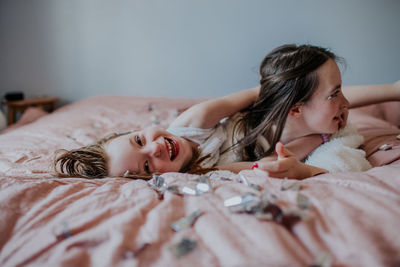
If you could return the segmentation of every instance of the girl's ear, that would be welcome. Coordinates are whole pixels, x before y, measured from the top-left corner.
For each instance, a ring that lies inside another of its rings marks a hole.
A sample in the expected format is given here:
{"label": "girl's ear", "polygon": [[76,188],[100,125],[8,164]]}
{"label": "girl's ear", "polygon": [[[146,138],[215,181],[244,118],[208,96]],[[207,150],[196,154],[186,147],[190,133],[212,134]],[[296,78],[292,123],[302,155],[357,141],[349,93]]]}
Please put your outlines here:
{"label": "girl's ear", "polygon": [[302,104],[298,103],[293,106],[291,108],[289,112],[289,115],[294,116],[299,116],[301,114],[302,110]]}

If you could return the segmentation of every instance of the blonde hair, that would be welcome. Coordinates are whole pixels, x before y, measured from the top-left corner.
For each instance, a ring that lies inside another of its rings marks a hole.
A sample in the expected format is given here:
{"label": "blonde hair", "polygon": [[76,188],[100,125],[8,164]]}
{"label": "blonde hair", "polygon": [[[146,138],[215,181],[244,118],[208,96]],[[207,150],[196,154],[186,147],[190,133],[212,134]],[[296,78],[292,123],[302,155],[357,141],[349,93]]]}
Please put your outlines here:
{"label": "blonde hair", "polygon": [[[53,162],[53,167],[58,177],[77,177],[93,179],[98,178],[103,178],[108,176],[107,159],[107,154],[105,148],[105,144],[106,144],[113,139],[131,133],[129,132],[125,132],[121,133],[114,133],[105,137],[90,145],[70,150],[61,149],[56,151]],[[182,168],[179,172],[182,172],[194,174],[204,174],[210,171],[216,170],[216,168],[205,168],[201,167],[201,163],[209,156],[199,158],[199,153],[198,149],[193,149],[193,154],[192,158],[188,164]],[[122,177],[134,179],[143,179],[147,180],[152,178],[153,174],[132,174],[128,173]]]}

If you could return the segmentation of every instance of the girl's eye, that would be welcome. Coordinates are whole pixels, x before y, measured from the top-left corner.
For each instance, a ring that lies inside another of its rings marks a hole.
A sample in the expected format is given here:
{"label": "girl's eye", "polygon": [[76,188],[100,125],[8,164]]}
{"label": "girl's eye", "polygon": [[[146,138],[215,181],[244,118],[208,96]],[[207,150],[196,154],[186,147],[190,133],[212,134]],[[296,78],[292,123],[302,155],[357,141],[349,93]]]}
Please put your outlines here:
{"label": "girl's eye", "polygon": [[337,97],[340,91],[338,90],[336,91],[331,95],[328,97],[328,101],[329,100],[333,98]]}
{"label": "girl's eye", "polygon": [[139,146],[143,146],[142,140],[139,136],[135,136],[135,140],[136,142]]}
{"label": "girl's eye", "polygon": [[144,169],[147,174],[150,174],[150,170],[149,166],[148,161],[145,161],[144,165]]}

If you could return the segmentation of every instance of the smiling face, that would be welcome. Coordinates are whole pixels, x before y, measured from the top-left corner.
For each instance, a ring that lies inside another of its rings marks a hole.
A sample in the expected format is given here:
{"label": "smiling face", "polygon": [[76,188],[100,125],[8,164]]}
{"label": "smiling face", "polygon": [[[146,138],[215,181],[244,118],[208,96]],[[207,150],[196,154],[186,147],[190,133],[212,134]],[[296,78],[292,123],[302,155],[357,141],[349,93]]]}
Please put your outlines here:
{"label": "smiling face", "polygon": [[181,170],[192,159],[193,153],[192,147],[194,144],[183,138],[172,135],[165,131],[154,128],[148,128],[141,131],[135,131],[131,133],[114,138],[105,145],[105,149],[107,156],[107,163],[110,176],[123,176],[126,171],[132,174],[149,174],[154,173],[177,172]]}
{"label": "smiling face", "polygon": [[349,103],[342,93],[341,86],[341,76],[340,71],[335,61],[331,59],[324,63],[321,67],[317,69],[318,80],[319,80],[318,86],[315,91],[310,100],[302,106],[302,114],[304,119],[305,125],[311,133],[319,133],[317,134],[326,133],[331,134],[344,127],[345,127],[347,120]]}

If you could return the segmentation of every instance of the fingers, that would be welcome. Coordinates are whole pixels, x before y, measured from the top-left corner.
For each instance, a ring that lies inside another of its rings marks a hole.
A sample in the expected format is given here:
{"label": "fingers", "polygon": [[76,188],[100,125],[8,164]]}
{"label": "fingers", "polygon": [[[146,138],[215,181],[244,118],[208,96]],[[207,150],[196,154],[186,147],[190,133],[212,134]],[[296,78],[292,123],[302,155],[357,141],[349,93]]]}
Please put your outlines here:
{"label": "fingers", "polygon": [[[283,159],[272,161],[259,161],[254,165],[253,165],[255,170],[255,168],[261,169],[268,172],[272,172],[276,173],[286,171],[292,166],[292,158],[283,158]],[[255,166],[256,164],[257,166],[257,167]]]}
{"label": "fingers", "polygon": [[275,150],[278,156],[278,160],[282,158],[285,158],[286,156],[284,149],[284,147],[282,143],[280,142],[278,142],[275,147]]}
{"label": "fingers", "polygon": [[267,175],[268,177],[277,178],[283,178],[288,177],[289,172],[285,170],[285,171],[278,172],[274,172],[263,169],[257,168],[253,168],[254,172],[260,175]]}

